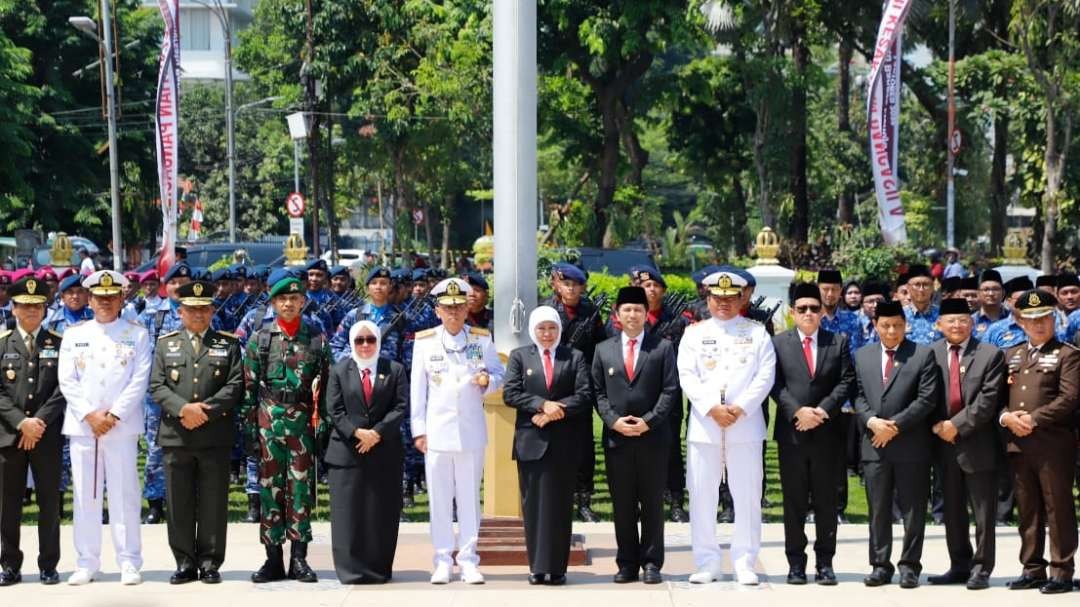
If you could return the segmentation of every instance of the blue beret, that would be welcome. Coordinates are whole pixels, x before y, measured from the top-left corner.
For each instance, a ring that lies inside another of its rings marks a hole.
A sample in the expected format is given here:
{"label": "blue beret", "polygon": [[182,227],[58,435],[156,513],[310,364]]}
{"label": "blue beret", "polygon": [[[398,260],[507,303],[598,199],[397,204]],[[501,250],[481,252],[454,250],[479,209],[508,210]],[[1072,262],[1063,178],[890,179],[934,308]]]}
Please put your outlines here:
{"label": "blue beret", "polygon": [[745,280],[747,284],[746,286],[752,288],[756,287],[756,280],[754,276],[750,273],[744,269],[739,268],[735,268],[734,272]]}
{"label": "blue beret", "polygon": [[325,260],[320,259],[316,259],[308,262],[304,267],[305,272],[313,270],[317,270],[321,271],[325,273],[329,273],[328,265]]}
{"label": "blue beret", "polygon": [[248,271],[247,277],[250,279],[255,279],[264,282],[266,281],[270,271],[269,267],[264,265],[257,265],[251,267]]}
{"label": "blue beret", "polygon": [[569,280],[584,285],[587,281],[587,277],[583,270],[569,263],[557,263],[552,266],[553,274],[557,279],[564,280]]}
{"label": "blue beret", "polygon": [[481,288],[486,291],[489,290],[489,284],[482,274],[478,272],[470,272],[463,275],[462,278],[473,287]]}
{"label": "blue beret", "polygon": [[342,275],[347,276],[349,275],[349,268],[345,266],[339,265],[335,265],[329,269],[329,276],[333,277]]}
{"label": "blue beret", "polygon": [[172,278],[183,277],[192,278],[192,270],[184,261],[173,265],[163,276],[161,282],[168,283]]}
{"label": "blue beret", "polygon": [[292,266],[286,268],[286,270],[290,276],[302,280],[306,280],[306,271],[304,266]]}
{"label": "blue beret", "polygon": [[401,268],[397,268],[390,271],[392,281],[400,283],[409,282],[411,279],[410,271],[406,269]]}
{"label": "blue beret", "polygon": [[298,267],[288,268],[283,267],[281,268],[276,268],[271,271],[268,278],[267,283],[271,288],[278,282],[289,279],[299,279],[294,269]]}
{"label": "blue beret", "polygon": [[242,264],[234,264],[228,267],[228,269],[232,274],[234,279],[246,279],[248,274],[249,266]]}
{"label": "blue beret", "polygon": [[57,290],[61,293],[74,286],[82,286],[81,283],[82,275],[74,274],[67,277],[60,282]]}
{"label": "blue beret", "polygon": [[208,282],[212,280],[212,273],[207,268],[203,267],[196,267],[191,269],[191,276],[192,280],[200,281],[204,281]]}
{"label": "blue beret", "polygon": [[411,280],[414,282],[424,280],[426,280],[428,276],[428,271],[424,268],[417,268],[411,271]]}
{"label": "blue beret", "polygon": [[663,278],[660,272],[655,268],[643,265],[632,266],[629,272],[632,279],[635,279],[641,282],[645,282],[647,280],[653,280],[665,288],[667,287],[666,283]]}
{"label": "blue beret", "polygon": [[692,274],[692,278],[696,285],[701,286],[705,278],[714,273],[721,271],[721,266],[711,264],[702,267],[697,271]]}
{"label": "blue beret", "polygon": [[385,278],[389,280],[391,279],[391,273],[389,269],[379,266],[370,270],[365,281],[365,285],[370,284],[375,278]]}
{"label": "blue beret", "polygon": [[216,282],[222,280],[232,280],[234,276],[233,272],[228,268],[219,268],[211,273],[211,281]]}

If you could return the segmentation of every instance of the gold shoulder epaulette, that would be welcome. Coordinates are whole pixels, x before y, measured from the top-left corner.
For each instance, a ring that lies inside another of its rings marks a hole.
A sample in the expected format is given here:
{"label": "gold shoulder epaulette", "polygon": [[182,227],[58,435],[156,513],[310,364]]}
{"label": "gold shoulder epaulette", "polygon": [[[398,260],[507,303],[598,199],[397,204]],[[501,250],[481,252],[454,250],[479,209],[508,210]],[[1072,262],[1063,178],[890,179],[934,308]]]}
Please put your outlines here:
{"label": "gold shoulder epaulette", "polygon": [[490,331],[486,329],[477,327],[470,327],[470,334],[476,335],[480,335],[484,336],[486,335],[490,335]]}
{"label": "gold shoulder epaulette", "polygon": [[13,333],[13,330],[5,330],[1,332],[0,333],[0,339],[3,339],[7,337]]}
{"label": "gold shoulder epaulette", "polygon": [[235,339],[239,339],[239,337],[234,333],[218,330],[220,331],[216,331],[217,334],[227,337]]}
{"label": "gold shoulder epaulette", "polygon": [[435,335],[436,331],[436,328],[431,328],[416,333],[414,337],[416,339],[421,339],[429,337]]}
{"label": "gold shoulder epaulette", "polygon": [[173,331],[159,336],[158,340],[160,341],[160,340],[172,337],[177,335],[181,332],[178,329],[177,331]]}
{"label": "gold shoulder epaulette", "polygon": [[60,338],[62,338],[62,334],[59,333],[53,330],[49,329],[48,332],[49,333],[54,336]]}

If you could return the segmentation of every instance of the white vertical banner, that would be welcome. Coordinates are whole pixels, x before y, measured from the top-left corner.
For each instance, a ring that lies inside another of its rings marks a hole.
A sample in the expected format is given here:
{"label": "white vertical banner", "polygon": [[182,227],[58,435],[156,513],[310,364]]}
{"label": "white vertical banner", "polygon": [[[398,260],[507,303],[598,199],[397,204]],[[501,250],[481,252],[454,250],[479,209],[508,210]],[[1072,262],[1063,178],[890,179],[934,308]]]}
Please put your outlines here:
{"label": "white vertical banner", "polygon": [[159,180],[159,194],[163,216],[163,230],[161,254],[158,263],[159,274],[164,274],[174,262],[178,220],[177,177],[179,154],[179,77],[180,45],[179,0],[157,0],[165,26],[159,65],[158,87],[155,112],[156,134],[156,146]]}
{"label": "white vertical banner", "polygon": [[911,0],[887,0],[879,29],[868,81],[868,124],[872,167],[879,210],[879,221],[885,242],[891,245],[905,242],[907,238],[904,214],[900,193],[898,150],[899,136],[901,70],[902,62],[902,28],[911,5]]}

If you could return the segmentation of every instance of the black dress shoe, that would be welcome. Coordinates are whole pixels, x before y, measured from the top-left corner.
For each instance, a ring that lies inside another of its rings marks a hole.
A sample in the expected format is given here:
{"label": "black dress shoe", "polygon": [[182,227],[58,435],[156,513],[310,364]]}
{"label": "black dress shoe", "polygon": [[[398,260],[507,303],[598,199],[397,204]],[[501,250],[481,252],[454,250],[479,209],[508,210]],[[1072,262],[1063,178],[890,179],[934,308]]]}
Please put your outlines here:
{"label": "black dress shoe", "polygon": [[942,575],[928,576],[928,582],[932,585],[947,585],[965,583],[972,575],[968,572],[960,571],[951,569]]}
{"label": "black dress shoe", "polygon": [[560,586],[566,584],[567,579],[565,574],[552,574],[548,580],[547,585],[556,586]]}
{"label": "black dress shoe", "polygon": [[660,570],[656,565],[646,565],[644,568],[644,572],[642,578],[643,584],[660,584],[663,580]]}
{"label": "black dress shoe", "polygon": [[0,573],[0,587],[9,586],[19,583],[22,581],[21,573],[15,569],[5,568]]}
{"label": "black dress shoe", "polygon": [[827,586],[832,586],[837,585],[837,579],[834,571],[831,565],[818,565],[815,577],[815,581],[818,585]]}
{"label": "black dress shoe", "polygon": [[60,577],[58,573],[54,568],[50,570],[42,571],[39,576],[40,582],[44,585],[55,585],[60,583]]}
{"label": "black dress shoe", "polygon": [[1036,578],[1025,575],[1022,576],[1008,583],[1007,586],[1010,590],[1024,590],[1040,588],[1047,581],[1043,578]]}
{"label": "black dress shoe", "polygon": [[891,583],[892,576],[892,572],[882,567],[875,567],[869,575],[864,578],[864,585],[871,587],[875,587],[885,585]]}
{"label": "black dress shoe", "polygon": [[807,584],[807,576],[805,571],[805,567],[799,566],[791,566],[787,575],[786,583],[792,585],[803,585]]}
{"label": "black dress shoe", "polygon": [[201,569],[199,575],[200,581],[206,584],[217,584],[222,582],[219,571],[213,568]]}
{"label": "black dress shoe", "polygon": [[678,504],[673,504],[670,510],[670,521],[677,523],[684,523],[689,521],[689,516],[683,507]]}
{"label": "black dress shoe", "polygon": [[966,588],[969,590],[980,590],[989,588],[989,573],[980,571],[978,572],[972,573],[966,584]]}
{"label": "black dress shoe", "polygon": [[717,522],[729,524],[734,522],[734,514],[732,509],[727,507],[723,507],[717,517]]}
{"label": "black dress shoe", "polygon": [[1040,594],[1058,594],[1070,592],[1073,590],[1072,580],[1061,580],[1051,579],[1043,584],[1039,589]]}
{"label": "black dress shoe", "polygon": [[528,577],[528,583],[531,585],[542,585],[545,581],[545,574],[530,574]]}
{"label": "black dress shoe", "polygon": [[192,568],[190,569],[186,568],[177,570],[170,578],[169,583],[173,585],[185,584],[199,580],[198,572]]}
{"label": "black dress shoe", "polygon": [[639,577],[636,569],[632,570],[628,568],[626,569],[620,569],[615,575],[613,579],[614,583],[620,584],[634,582],[638,581]]}
{"label": "black dress shoe", "polygon": [[905,589],[911,589],[919,587],[919,576],[913,571],[905,570],[900,573],[899,587]]}

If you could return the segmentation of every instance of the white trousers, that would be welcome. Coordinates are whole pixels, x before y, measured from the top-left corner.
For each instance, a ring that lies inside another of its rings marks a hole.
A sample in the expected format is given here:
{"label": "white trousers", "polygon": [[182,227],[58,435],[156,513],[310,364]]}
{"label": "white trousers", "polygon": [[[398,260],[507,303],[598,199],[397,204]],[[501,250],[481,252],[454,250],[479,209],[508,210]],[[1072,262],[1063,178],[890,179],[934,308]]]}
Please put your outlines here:
{"label": "white trousers", "polygon": [[[457,563],[461,565],[470,564],[474,566],[480,564],[477,549],[480,520],[480,500],[479,491],[483,472],[484,450],[453,452],[427,450],[425,457],[425,470],[429,502],[431,536],[435,552],[433,562],[436,567],[441,563],[452,566],[454,562],[453,551],[457,548]],[[459,535],[456,541],[453,526],[453,507],[456,500]]]}
{"label": "white trousers", "polygon": [[141,491],[137,470],[137,454],[138,436],[118,436],[99,441],[95,452],[95,439],[91,437],[71,436],[70,448],[73,488],[73,507],[74,539],[78,568],[96,572],[101,568],[102,498],[107,483],[110,527],[118,567],[122,569],[127,564],[139,569],[142,565],[140,525]]}
{"label": "white trousers", "polygon": [[692,553],[697,570],[711,565],[718,566],[721,558],[721,550],[716,537],[716,514],[719,502],[719,489],[722,469],[726,460],[727,482],[733,501],[735,522],[731,543],[731,558],[733,567],[753,570],[760,549],[761,529],[762,441],[748,443],[728,444],[724,447],[707,443],[689,442],[687,446],[687,482],[689,497]]}

